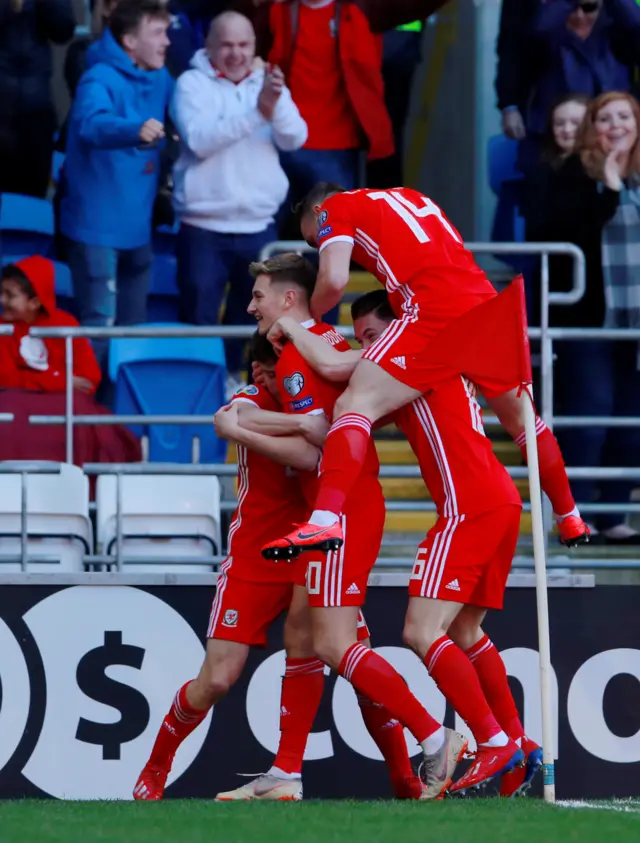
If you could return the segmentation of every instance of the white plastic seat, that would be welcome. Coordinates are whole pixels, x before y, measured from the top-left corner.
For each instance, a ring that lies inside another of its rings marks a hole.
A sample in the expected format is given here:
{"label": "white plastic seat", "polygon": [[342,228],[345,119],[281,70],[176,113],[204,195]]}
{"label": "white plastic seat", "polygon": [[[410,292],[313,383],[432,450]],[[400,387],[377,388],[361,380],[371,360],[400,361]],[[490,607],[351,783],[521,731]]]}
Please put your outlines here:
{"label": "white plastic seat", "polygon": [[[126,571],[150,573],[159,569],[167,573],[210,572],[212,563],[205,560],[221,551],[220,485],[217,477],[200,475],[121,475],[123,557],[156,557],[158,568],[154,564],[129,562],[125,564]],[[99,475],[96,488],[97,524],[97,543],[102,554],[116,557],[116,477],[112,475]],[[171,562],[176,556],[193,558],[193,562]]]}
{"label": "white plastic seat", "polygon": [[[29,473],[26,480],[27,493],[26,497],[29,573],[83,572],[83,556],[93,551],[93,530],[89,515],[89,480],[81,469],[74,465],[51,462],[51,473]],[[21,516],[21,474],[0,474],[0,573],[13,573],[21,571],[20,556]],[[0,465],[29,468],[34,462],[10,461]],[[19,561],[3,562],[7,557],[14,557]],[[48,463],[37,463],[44,467]]]}

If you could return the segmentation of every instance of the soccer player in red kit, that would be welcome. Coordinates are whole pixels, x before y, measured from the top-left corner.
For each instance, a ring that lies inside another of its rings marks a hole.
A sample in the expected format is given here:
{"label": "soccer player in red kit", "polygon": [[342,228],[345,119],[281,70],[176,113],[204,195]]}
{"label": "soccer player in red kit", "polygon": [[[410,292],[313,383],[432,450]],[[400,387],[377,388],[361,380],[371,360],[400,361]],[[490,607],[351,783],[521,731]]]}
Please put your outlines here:
{"label": "soccer player in red kit", "polygon": [[[182,742],[205,718],[210,708],[222,699],[241,675],[251,646],[265,647],[267,628],[283,611],[288,610],[284,634],[287,658],[282,690],[282,702],[291,714],[282,725],[282,736],[274,767],[251,793],[244,793],[243,799],[257,798],[295,800],[302,798],[300,771],[307,738],[320,703],[324,681],[324,667],[315,654],[308,627],[305,593],[297,595],[290,566],[269,564],[261,556],[260,547],[267,540],[279,534],[290,518],[304,518],[309,511],[290,468],[307,470],[317,465],[321,451],[301,435],[270,437],[248,430],[238,430],[235,437],[238,461],[238,504],[229,529],[227,558],[221,567],[209,622],[205,659],[198,677],[180,688],[164,720],[149,759],[136,783],[134,798],[140,800],[158,800],[162,798],[175,753]],[[222,436],[229,431],[240,407],[250,406],[267,411],[277,411],[280,407],[265,388],[249,385],[235,394],[227,413],[223,414],[217,429]],[[310,427],[305,429],[308,437],[314,438]],[[228,794],[218,794],[219,799],[226,799]]]}
{"label": "soccer player in red kit", "polygon": [[[449,785],[458,762],[465,752],[467,743],[463,737],[436,722],[410,692],[403,679],[383,658],[357,641],[357,613],[364,602],[369,574],[376,561],[384,527],[385,505],[378,477],[379,466],[375,447],[371,439],[367,446],[365,466],[356,488],[346,501],[342,512],[343,538],[339,547],[316,559],[287,553],[291,545],[273,541],[263,553],[268,558],[295,558],[299,582],[305,582],[310,609],[314,649],[320,659],[352,684],[359,694],[385,709],[414,735],[424,753],[426,786],[422,798],[439,798]],[[257,319],[260,333],[266,334],[275,320],[287,313],[307,330],[319,336],[338,351],[349,348],[348,344],[331,326],[314,323],[310,316],[309,304],[315,281],[315,270],[303,257],[290,255],[281,255],[250,267],[255,279],[252,299],[248,309]],[[314,373],[293,345],[284,345],[276,370],[283,409],[295,419],[310,415],[330,415],[340,389]],[[315,495],[316,473],[309,473],[300,483],[311,500]]]}
{"label": "soccer player in red kit", "polygon": [[[340,538],[339,518],[343,502],[360,474],[372,423],[418,398],[436,385],[443,372],[425,363],[426,345],[457,318],[496,295],[495,290],[439,207],[427,197],[412,189],[343,191],[334,185],[320,184],[309,194],[302,207],[301,227],[304,239],[320,248],[320,264],[317,287],[312,302],[312,313],[317,317],[338,303],[348,282],[351,258],[375,275],[385,285],[396,318],[379,341],[369,348],[355,369],[347,390],[340,397],[323,455],[319,491],[309,523],[287,537],[301,549],[309,542],[302,537],[313,534],[326,540]],[[542,486],[553,504],[562,541],[570,546],[588,540],[589,530],[575,506],[557,440],[539,417],[536,422]],[[504,386],[487,380],[477,385],[524,453],[524,425],[521,401],[515,389],[504,393]]]}
{"label": "soccer player in red kit", "polygon": [[[485,434],[474,385],[462,377],[451,377],[433,391],[386,418],[405,433],[418,459],[422,475],[436,504],[438,520],[418,550],[409,589],[411,598],[405,628],[405,641],[420,656],[443,693],[469,725],[478,743],[478,757],[470,772],[451,788],[451,792],[465,789],[503,772],[501,794],[508,797],[527,788],[542,762],[541,749],[525,735],[499,653],[481,628],[487,608],[501,608],[506,581],[515,552],[522,504],[514,484],[493,453]],[[288,336],[316,372],[341,382],[357,365],[361,352],[335,353],[289,319],[281,319],[271,328],[273,337]],[[351,305],[356,337],[365,350],[375,343],[394,319],[386,293],[381,290],[363,296]],[[517,751],[514,744],[522,748],[527,763],[508,769]]]}

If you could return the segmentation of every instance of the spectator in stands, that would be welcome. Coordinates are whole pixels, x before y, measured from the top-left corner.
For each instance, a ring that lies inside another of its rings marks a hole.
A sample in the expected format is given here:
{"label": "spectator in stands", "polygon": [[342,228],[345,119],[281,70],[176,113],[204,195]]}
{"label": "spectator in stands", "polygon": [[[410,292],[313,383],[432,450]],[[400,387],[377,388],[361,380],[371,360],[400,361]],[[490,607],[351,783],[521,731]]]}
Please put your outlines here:
{"label": "spectator in stands", "polygon": [[[13,413],[14,421],[4,424],[0,438],[0,460],[20,459],[63,461],[66,457],[65,428],[61,425],[33,428],[28,420],[31,415],[59,415],[65,412],[66,367],[65,354],[65,340],[33,337],[28,334],[32,327],[76,327],[78,323],[71,315],[57,308],[54,286],[54,267],[51,261],[38,255],[3,267],[0,294],[2,317],[0,322],[13,325],[13,335],[0,337],[0,412]],[[122,426],[84,425],[74,430],[74,453],[76,463],[138,461],[141,457],[139,444],[131,432]],[[106,411],[93,398],[101,378],[101,373],[90,343],[85,338],[73,339],[73,400],[75,414],[100,415]]]}
{"label": "spectator in stands", "polygon": [[[74,98],[79,81],[87,66],[87,53],[90,47],[99,51],[98,41],[107,27],[111,13],[119,0],[91,0],[90,5],[92,11],[91,26],[91,35],[76,39],[68,48],[65,59],[64,70],[65,79],[70,96]],[[170,42],[166,54],[166,67],[175,78],[186,70],[197,47],[196,38],[188,18],[176,0],[169,0],[167,7],[170,14],[170,21],[167,33]],[[64,149],[65,145],[59,145],[59,149]]]}
{"label": "spectator in stands", "polygon": [[292,185],[292,200],[297,203],[318,181],[331,181],[350,189],[358,186],[359,151],[367,148],[369,160],[385,159],[394,153],[393,129],[385,102],[382,72],[382,35],[372,33],[368,19],[356,3],[333,0],[296,0],[292,3],[274,3],[270,11],[270,23],[273,41],[268,60],[283,68],[293,98],[310,130],[304,148],[283,155],[283,165]]}
{"label": "spectator in stands", "polygon": [[[569,92],[582,93],[591,97],[610,90],[630,91],[640,52],[640,5],[634,0],[538,0],[534,8],[520,0],[505,0],[501,25],[511,28],[511,43],[505,56],[506,35],[502,32],[498,44],[501,57],[497,81],[500,104],[503,110],[503,124],[509,136],[527,139],[522,145],[520,159],[523,170],[537,162],[550,108],[558,97]],[[520,16],[520,22],[511,19],[511,14]],[[518,97],[513,103],[505,100]],[[527,22],[527,13],[533,15]]]}
{"label": "spectator in stands", "polygon": [[75,18],[71,0],[0,0],[0,191],[26,194],[44,198],[49,186],[56,119],[51,93],[52,58],[50,42],[63,45],[74,36]]}
{"label": "spectator in stands", "polygon": [[[595,99],[589,106],[577,140],[577,154],[567,159],[549,194],[546,226],[540,230],[542,239],[573,242],[584,250],[587,261],[587,289],[584,298],[574,306],[552,309],[552,324],[574,327],[640,328],[640,268],[637,245],[640,240],[640,106],[627,92],[610,92]],[[640,378],[637,342],[589,340],[558,342],[555,385],[558,412],[563,415],[616,416],[640,416]],[[610,428],[590,427],[558,432],[565,458],[569,466],[640,466],[640,427]],[[636,481],[597,482],[582,480],[572,482],[577,501],[589,503],[598,494],[602,503],[617,503],[628,500]],[[602,540],[610,544],[640,544],[640,535],[624,522],[622,512],[598,516],[596,523]]]}
{"label": "spectator in stands", "polygon": [[[572,161],[577,135],[587,110],[588,98],[580,94],[568,94],[559,99],[551,110],[548,127],[539,161],[527,171],[522,189],[521,213],[525,219],[525,233],[527,241],[531,242],[557,239],[554,227],[549,225],[550,207],[556,192],[564,193],[563,179],[573,179],[572,165],[565,169],[566,164]],[[573,263],[571,257],[557,256],[550,259],[550,272],[551,290],[564,291],[571,289],[573,282]],[[527,283],[527,301],[530,323],[540,325],[540,292],[539,261],[535,260],[535,268],[525,275]],[[583,248],[590,246],[586,242]]]}
{"label": "spectator in stands", "polygon": [[[31,337],[28,333],[31,327],[74,327],[79,325],[72,315],[56,308],[54,265],[51,261],[37,255],[3,267],[0,298],[2,306],[2,323],[14,325],[13,335],[0,337],[0,389],[16,388],[60,393],[66,389],[65,348],[64,340]],[[73,344],[74,360],[73,388],[94,395],[101,378],[101,373],[90,343],[85,339],[76,339]]]}
{"label": "spectator in stands", "polygon": [[[196,53],[190,70],[179,78],[171,113],[182,142],[182,152],[174,170],[174,204],[181,223],[178,239],[178,275],[181,294],[181,321],[203,325],[217,324],[227,283],[229,287],[223,323],[238,326],[253,321],[246,313],[253,283],[247,267],[265,245],[278,239],[273,220],[288,191],[288,181],[280,165],[277,151],[297,150],[306,140],[307,128],[291,98],[279,68],[265,69],[262,62],[256,67],[254,30],[248,18],[228,11],[212,21],[206,48]],[[236,340],[226,343],[229,392],[238,387],[243,361],[245,342]]]}
{"label": "spectator in stands", "polygon": [[366,182],[368,187],[387,189],[405,184],[404,171],[404,135],[409,113],[414,76],[421,60],[421,47],[423,39],[423,21],[415,21],[384,33],[382,70],[385,95],[385,103],[391,120],[394,138],[394,151],[391,156],[368,162]]}
{"label": "spectator in stands", "polygon": [[[151,261],[151,221],[158,180],[160,148],[164,138],[164,120],[173,89],[173,81],[164,67],[169,19],[166,6],[157,0],[120,0],[110,17],[109,26],[89,58],[93,61],[81,80],[70,116],[63,193],[60,205],[60,229],[66,240],[67,259],[72,272],[77,312],[82,325],[104,326],[140,324],[146,320],[146,302]],[[97,341],[93,343],[102,368],[106,363],[107,342]]]}

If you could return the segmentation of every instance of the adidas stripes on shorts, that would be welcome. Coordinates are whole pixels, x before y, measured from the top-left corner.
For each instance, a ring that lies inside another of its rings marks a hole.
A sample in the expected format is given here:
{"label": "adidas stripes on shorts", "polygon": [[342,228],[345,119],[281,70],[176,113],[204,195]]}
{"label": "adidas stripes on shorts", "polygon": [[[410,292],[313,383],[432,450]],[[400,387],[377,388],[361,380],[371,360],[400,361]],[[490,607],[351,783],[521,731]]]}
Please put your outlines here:
{"label": "adidas stripes on shorts", "polygon": [[409,596],[439,599],[473,605],[488,609],[501,609],[507,580],[515,553],[519,533],[521,506],[507,505],[476,515],[461,515],[438,519],[418,549],[409,585]]}

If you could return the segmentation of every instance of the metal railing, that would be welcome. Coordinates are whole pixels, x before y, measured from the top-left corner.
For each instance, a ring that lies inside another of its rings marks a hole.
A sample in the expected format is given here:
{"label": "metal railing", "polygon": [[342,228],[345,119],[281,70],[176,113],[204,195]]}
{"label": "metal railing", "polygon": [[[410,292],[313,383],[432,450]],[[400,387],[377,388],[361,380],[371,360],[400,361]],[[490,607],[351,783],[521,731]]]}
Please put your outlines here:
{"label": "metal railing", "polygon": [[[640,425],[640,418],[590,417],[553,417],[553,342],[559,340],[577,341],[587,339],[640,340],[640,330],[568,329],[551,329],[547,323],[550,304],[570,305],[580,300],[586,288],[585,261],[582,251],[572,244],[471,243],[467,246],[476,253],[500,254],[541,255],[542,322],[540,328],[529,329],[530,339],[541,339],[541,414],[550,428],[595,426],[626,427]],[[201,425],[211,423],[210,416],[170,415],[75,415],[73,405],[73,340],[79,338],[172,338],[249,337],[255,332],[253,327],[210,326],[202,327],[178,325],[162,327],[149,326],[100,328],[90,327],[32,328],[30,332],[35,337],[64,339],[66,370],[65,411],[63,415],[31,415],[28,422],[35,425],[65,425],[65,460],[72,464],[74,456],[73,432],[76,426],[121,424],[134,425]],[[111,473],[118,475],[140,473],[202,474],[235,475],[236,465],[193,464],[165,466],[137,464],[124,466],[92,465],[85,467],[90,474]],[[569,292],[558,293],[549,291],[549,255],[571,256],[573,264],[573,287]],[[568,469],[569,479],[585,479],[612,480],[623,479],[640,480],[640,469],[583,467]],[[314,252],[304,241],[279,241],[268,245],[261,251],[260,260],[281,251]],[[388,501],[387,508],[391,511],[435,511],[431,501]],[[381,477],[408,478],[420,477],[418,466],[382,466]],[[581,504],[583,512],[619,512],[623,506],[615,504]],[[508,472],[515,478],[527,477],[526,467],[508,467]],[[640,513],[640,504],[624,503],[624,511]],[[222,500],[222,509],[227,512],[235,507],[235,500]],[[484,420],[487,427],[501,424],[495,416],[487,416]],[[352,327],[340,326],[341,332],[349,337],[354,336]],[[11,334],[12,326],[0,326],[0,334]],[[0,420],[9,422],[11,414],[6,414],[6,418],[0,415]]]}

